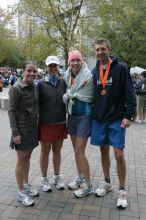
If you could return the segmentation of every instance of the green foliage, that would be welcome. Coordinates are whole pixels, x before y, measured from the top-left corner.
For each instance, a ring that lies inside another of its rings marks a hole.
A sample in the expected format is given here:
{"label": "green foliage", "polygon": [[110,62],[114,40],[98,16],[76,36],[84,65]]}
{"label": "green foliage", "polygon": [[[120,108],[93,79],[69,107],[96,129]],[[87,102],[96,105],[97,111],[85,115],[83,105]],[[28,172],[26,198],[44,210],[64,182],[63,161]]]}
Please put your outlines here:
{"label": "green foliage", "polygon": [[48,37],[48,36],[42,33],[36,33],[31,36],[31,37],[18,40],[21,42],[23,52],[27,58],[27,60],[35,60],[40,68],[43,67],[44,67],[45,60],[48,55],[52,54],[56,54],[56,50],[54,46],[54,45]]}
{"label": "green foliage", "polygon": [[92,35],[92,38],[96,38],[103,37],[109,39],[111,43],[112,47],[112,53],[117,56],[130,67],[133,66],[139,66],[146,67],[146,61],[145,63],[146,57],[146,27],[145,29],[146,23],[146,0],[114,0],[108,1],[102,0],[99,2],[93,0],[89,3],[91,3],[90,8],[92,11],[92,15],[94,18],[92,23],[94,27],[92,26],[90,34]]}
{"label": "green foliage", "polygon": [[[37,61],[40,67],[44,66],[44,61],[47,56],[52,54],[54,55],[63,53],[66,63],[67,68],[67,59],[68,53],[71,48],[76,48],[82,51],[85,55],[91,57],[95,53],[92,45],[95,39],[101,37],[107,38],[111,42],[112,48],[112,54],[117,56],[130,67],[133,66],[139,66],[146,68],[146,23],[146,0],[99,0],[101,1],[93,0],[47,0],[41,1],[43,0],[21,0],[19,4],[15,8],[14,13],[18,12],[19,16],[27,13],[28,17],[28,23],[29,35],[16,41],[5,27],[4,23],[0,23],[0,30],[2,34],[0,41],[0,63],[21,63],[21,59],[32,59]],[[39,21],[34,28],[30,18],[39,18]],[[85,6],[83,11],[81,12],[82,6]]]}
{"label": "green foliage", "polygon": [[15,41],[11,39],[6,39],[3,43],[2,48],[3,46],[2,50],[4,55],[3,58],[0,63],[1,66],[9,66],[15,68],[19,67],[22,63],[25,58],[20,49],[16,41]]}
{"label": "green foliage", "polygon": [[20,45],[17,42],[17,40],[15,36],[14,32],[7,28],[7,24],[9,20],[10,23],[10,16],[9,18],[5,15],[1,9],[0,10],[0,14],[2,19],[0,19],[0,31],[1,35],[0,42],[0,66],[7,66],[11,67],[16,68],[21,64],[24,59],[24,56],[22,52],[21,51]]}

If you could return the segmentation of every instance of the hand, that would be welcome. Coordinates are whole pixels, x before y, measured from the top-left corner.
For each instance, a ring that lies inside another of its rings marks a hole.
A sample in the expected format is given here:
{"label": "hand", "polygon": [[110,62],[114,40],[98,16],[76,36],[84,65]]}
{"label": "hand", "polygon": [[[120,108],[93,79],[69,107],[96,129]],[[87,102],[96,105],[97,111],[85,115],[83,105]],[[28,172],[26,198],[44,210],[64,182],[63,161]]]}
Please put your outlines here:
{"label": "hand", "polygon": [[13,140],[16,145],[22,144],[21,143],[21,136],[19,135],[14,137],[13,136]]}
{"label": "hand", "polygon": [[67,104],[68,100],[68,94],[66,92],[63,96],[63,100],[64,104]]}
{"label": "hand", "polygon": [[123,119],[121,125],[122,128],[126,128],[130,127],[131,123],[131,121],[127,119]]}
{"label": "hand", "polygon": [[63,75],[60,75],[60,79],[64,81],[65,83],[65,79]]}

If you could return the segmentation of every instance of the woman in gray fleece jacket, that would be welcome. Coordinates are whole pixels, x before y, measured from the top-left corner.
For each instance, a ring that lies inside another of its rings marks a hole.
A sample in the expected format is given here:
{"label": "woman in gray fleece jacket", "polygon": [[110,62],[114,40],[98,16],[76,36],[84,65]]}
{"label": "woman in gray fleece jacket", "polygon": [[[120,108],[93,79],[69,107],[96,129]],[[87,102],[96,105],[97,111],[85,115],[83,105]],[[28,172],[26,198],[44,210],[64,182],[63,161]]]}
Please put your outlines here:
{"label": "woman in gray fleece jacket", "polygon": [[28,178],[30,163],[31,154],[34,148],[38,145],[37,124],[38,103],[38,99],[37,92],[35,86],[33,82],[35,80],[37,72],[37,66],[30,62],[26,62],[23,67],[23,73],[24,75],[23,80],[19,79],[9,91],[9,104],[8,113],[10,122],[10,126],[12,131],[12,136],[10,146],[11,148],[16,150],[17,155],[17,159],[15,173],[18,187],[18,191],[17,200],[26,206],[30,206],[34,204],[34,200],[31,197],[37,196],[39,194],[37,190],[31,186],[28,182]]}

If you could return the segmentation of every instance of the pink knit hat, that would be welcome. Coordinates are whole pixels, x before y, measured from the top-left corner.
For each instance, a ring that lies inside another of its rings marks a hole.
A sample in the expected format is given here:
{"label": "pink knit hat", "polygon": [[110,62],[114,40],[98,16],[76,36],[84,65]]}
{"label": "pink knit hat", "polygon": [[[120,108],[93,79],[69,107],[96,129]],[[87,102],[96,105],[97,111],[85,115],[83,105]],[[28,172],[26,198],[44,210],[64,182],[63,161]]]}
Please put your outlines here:
{"label": "pink knit hat", "polygon": [[81,60],[82,63],[83,61],[82,56],[80,52],[78,50],[75,50],[71,51],[68,55],[68,64],[70,64],[70,63],[73,59],[77,59]]}

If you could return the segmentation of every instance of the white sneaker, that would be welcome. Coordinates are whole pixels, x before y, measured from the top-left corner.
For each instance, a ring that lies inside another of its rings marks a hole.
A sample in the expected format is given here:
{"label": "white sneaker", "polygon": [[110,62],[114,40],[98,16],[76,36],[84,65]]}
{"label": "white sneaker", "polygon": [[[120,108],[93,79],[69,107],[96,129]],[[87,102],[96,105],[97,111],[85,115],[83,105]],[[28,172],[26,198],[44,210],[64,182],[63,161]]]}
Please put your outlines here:
{"label": "white sneaker", "polygon": [[24,189],[27,195],[31,196],[32,197],[38,196],[39,194],[38,190],[35,188],[34,188],[29,184],[24,184]]}
{"label": "white sneaker", "polygon": [[141,124],[143,123],[143,120],[139,120],[138,123]]}
{"label": "white sneaker", "polygon": [[89,187],[87,184],[83,183],[84,184],[81,184],[79,189],[75,191],[74,190],[74,195],[79,198],[82,198],[87,196],[93,193],[94,193],[94,191],[93,186]]}
{"label": "white sneaker", "polygon": [[95,190],[95,194],[100,197],[101,197],[108,193],[109,191],[110,193],[113,189],[112,183],[108,184],[110,183],[105,182]]}
{"label": "white sneaker", "polygon": [[144,122],[141,120],[137,119],[135,122],[135,123],[142,124]]}
{"label": "white sneaker", "polygon": [[35,202],[32,198],[31,200],[31,196],[30,198],[26,193],[27,192],[20,192],[22,193],[18,193],[17,197],[17,201],[21,202],[24,206],[30,206],[34,205]]}
{"label": "white sneaker", "polygon": [[71,182],[68,184],[68,188],[72,190],[77,188],[82,184],[83,184],[84,181],[83,178],[78,177],[76,178]]}
{"label": "white sneaker", "polygon": [[119,208],[127,208],[128,206],[127,196],[127,192],[124,190],[119,190],[117,204],[116,206]]}
{"label": "white sneaker", "polygon": [[65,189],[65,185],[63,181],[62,180],[58,174],[57,178],[55,175],[53,178],[53,183],[56,187],[58,190],[64,190]]}
{"label": "white sneaker", "polygon": [[52,192],[52,189],[50,183],[49,185],[49,181],[47,177],[41,177],[41,184],[40,184],[43,191],[46,192]]}

